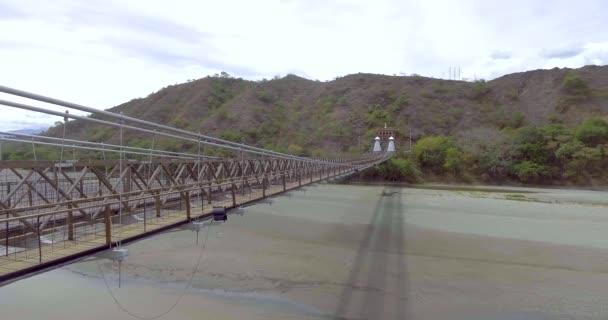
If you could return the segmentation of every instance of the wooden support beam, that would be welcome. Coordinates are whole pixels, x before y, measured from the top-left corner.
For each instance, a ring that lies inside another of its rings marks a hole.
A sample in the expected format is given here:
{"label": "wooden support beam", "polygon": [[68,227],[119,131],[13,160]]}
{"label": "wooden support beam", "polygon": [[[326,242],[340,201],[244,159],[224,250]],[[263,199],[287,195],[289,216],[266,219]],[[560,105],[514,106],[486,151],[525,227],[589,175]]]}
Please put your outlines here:
{"label": "wooden support beam", "polygon": [[67,226],[68,236],[68,240],[74,240],[74,234],[73,215],[72,204],[69,204],[68,206],[67,219]]}
{"label": "wooden support beam", "polygon": [[111,247],[111,243],[112,225],[110,217],[111,212],[110,207],[111,206],[106,206],[104,213],[104,221],[105,231],[106,245],[108,245],[108,247]]}
{"label": "wooden support beam", "polygon": [[186,207],[186,211],[187,219],[190,220],[191,218],[191,207],[190,196],[190,192],[186,190],[185,195]]}
{"label": "wooden support beam", "polygon": [[283,191],[286,191],[286,178],[284,172],[282,175],[282,179]]}
{"label": "wooden support beam", "polygon": [[201,188],[200,191],[201,191],[200,195],[201,205],[201,214],[205,213],[204,212],[204,197],[205,193],[204,192],[204,188]]}
{"label": "wooden support beam", "polygon": [[161,203],[160,196],[158,192],[155,192],[154,196],[155,204],[156,213],[156,217],[160,217],[161,215]]}

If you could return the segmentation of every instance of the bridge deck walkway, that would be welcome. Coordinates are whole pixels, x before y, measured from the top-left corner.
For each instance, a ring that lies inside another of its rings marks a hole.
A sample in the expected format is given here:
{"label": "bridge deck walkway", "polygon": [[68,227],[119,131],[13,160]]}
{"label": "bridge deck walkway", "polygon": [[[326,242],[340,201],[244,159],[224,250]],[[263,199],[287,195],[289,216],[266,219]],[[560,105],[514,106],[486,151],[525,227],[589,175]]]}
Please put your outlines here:
{"label": "bridge deck walkway", "polygon": [[[41,248],[36,247],[32,249],[16,250],[8,255],[0,256],[0,277],[11,277],[11,274],[15,274],[47,265],[51,267],[60,262],[81,256],[89,252],[100,251],[107,247],[104,224],[98,223],[75,227],[74,233],[77,240],[61,240],[43,244]],[[111,235],[112,247],[116,246],[119,241],[128,242],[149,234],[149,236],[159,229],[167,229],[188,222],[186,210],[176,210],[166,211],[159,217],[147,218],[145,224],[141,221],[125,224],[111,223]],[[191,209],[191,220],[210,215],[212,210],[212,206],[225,206],[229,208],[234,207],[233,202],[231,198],[219,201],[215,201],[211,204],[204,203],[202,211],[199,206],[194,205]],[[236,206],[258,200],[263,198],[263,192],[259,190],[244,195],[236,194]],[[287,183],[284,191],[282,185],[274,185],[266,189],[266,196],[271,196],[300,187],[298,182]],[[37,241],[34,234],[32,241]],[[320,180],[315,178],[314,183]],[[310,184],[310,182],[301,185]]]}

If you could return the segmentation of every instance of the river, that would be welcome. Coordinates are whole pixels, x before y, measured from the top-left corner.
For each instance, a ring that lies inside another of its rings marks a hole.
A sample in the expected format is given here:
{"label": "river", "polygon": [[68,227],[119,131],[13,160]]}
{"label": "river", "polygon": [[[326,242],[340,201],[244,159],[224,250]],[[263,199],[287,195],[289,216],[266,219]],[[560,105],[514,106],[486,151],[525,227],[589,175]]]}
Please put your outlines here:
{"label": "river", "polygon": [[123,319],[148,318],[164,314],[161,319],[499,319],[608,319],[608,192],[559,189],[515,188],[411,188],[322,184],[275,198],[272,204],[260,204],[246,208],[243,215],[230,215],[227,223],[209,226],[199,233],[189,230],[175,230],[128,245],[129,256],[122,266],[122,286],[118,288],[118,264],[98,257],[91,257],[57,269],[21,280],[0,288],[0,313],[3,319]]}

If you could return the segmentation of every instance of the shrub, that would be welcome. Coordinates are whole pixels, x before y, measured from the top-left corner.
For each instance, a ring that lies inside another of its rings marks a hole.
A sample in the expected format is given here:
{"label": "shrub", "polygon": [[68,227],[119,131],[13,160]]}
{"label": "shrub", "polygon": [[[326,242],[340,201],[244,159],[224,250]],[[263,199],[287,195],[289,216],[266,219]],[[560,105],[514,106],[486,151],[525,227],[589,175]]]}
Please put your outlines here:
{"label": "shrub", "polygon": [[443,171],[447,152],[448,149],[454,146],[453,142],[445,136],[430,136],[421,139],[416,143],[413,149],[414,158],[422,168],[427,168],[437,172]]}
{"label": "shrub", "polygon": [[456,176],[460,174],[464,166],[463,155],[462,151],[454,147],[451,147],[446,150],[446,154],[445,161],[443,165],[444,169]]}
{"label": "shrub", "polygon": [[260,90],[256,92],[256,98],[262,102],[267,103],[273,103],[275,100],[276,102],[276,97],[269,92],[265,89],[260,89]]}
{"label": "shrub", "polygon": [[218,78],[211,78],[211,83],[210,94],[207,100],[208,105],[209,109],[214,109],[218,108],[228,101],[234,97],[234,94],[230,88],[230,83],[233,79],[222,76]]}
{"label": "shrub", "polygon": [[387,111],[381,109],[376,105],[371,107],[371,110],[367,113],[365,117],[365,121],[369,129],[370,128],[376,128],[384,125],[384,123],[390,122],[392,119]]}
{"label": "shrub", "polygon": [[563,87],[565,91],[569,94],[577,96],[589,96],[590,92],[589,88],[586,82],[581,78],[579,74],[573,72],[569,72],[565,77],[563,83]]}
{"label": "shrub", "polygon": [[221,138],[227,140],[234,142],[242,142],[242,136],[241,132],[236,131],[232,130],[226,130],[228,131],[224,131],[221,135]]}
{"label": "shrub", "polygon": [[477,100],[478,100],[482,98],[487,94],[489,93],[491,89],[490,88],[485,80],[481,79],[474,82],[472,86],[471,98]]}
{"label": "shrub", "polygon": [[515,113],[511,115],[510,120],[507,126],[511,127],[512,128],[518,128],[524,125],[525,121],[525,116],[520,112],[515,112]]}
{"label": "shrub", "polygon": [[574,134],[577,139],[590,146],[595,146],[599,144],[604,144],[608,143],[608,121],[600,118],[593,118],[583,122],[583,123],[576,127]]}
{"label": "shrub", "polygon": [[300,156],[304,155],[304,147],[301,146],[296,144],[290,144],[287,149],[288,153],[295,155]]}
{"label": "shrub", "polygon": [[398,158],[393,158],[388,161],[382,164],[378,169],[382,177],[387,180],[394,181],[404,181],[413,183],[421,181],[420,175],[421,176],[420,172],[416,166],[414,162],[408,159]]}
{"label": "shrub", "polygon": [[520,181],[524,182],[528,182],[537,180],[544,175],[546,169],[545,166],[536,163],[531,161],[524,161],[519,163],[514,166],[514,173]]}
{"label": "shrub", "polygon": [[515,133],[514,140],[516,155],[521,160],[527,160],[538,163],[544,163],[547,159],[547,154],[545,150],[545,145],[546,141],[540,129],[530,126],[519,128]]}

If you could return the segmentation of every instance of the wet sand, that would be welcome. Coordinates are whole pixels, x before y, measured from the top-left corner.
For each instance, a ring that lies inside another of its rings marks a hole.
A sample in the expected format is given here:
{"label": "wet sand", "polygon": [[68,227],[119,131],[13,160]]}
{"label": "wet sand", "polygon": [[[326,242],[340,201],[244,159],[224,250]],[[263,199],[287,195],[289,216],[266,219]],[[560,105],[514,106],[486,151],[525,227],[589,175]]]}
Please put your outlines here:
{"label": "wet sand", "polygon": [[[107,291],[99,271],[100,266],[117,300],[133,313],[146,317],[162,313],[172,306],[186,287],[205,242],[203,255],[192,284],[175,308],[161,319],[543,319],[606,319],[608,315],[608,192],[533,189],[514,189],[494,192],[416,189],[389,187],[322,185],[304,192],[294,192],[291,197],[280,197],[270,206],[263,204],[248,208],[243,216],[230,215],[228,223],[202,230],[197,247],[195,232],[185,230],[167,233],[129,245],[130,256],[123,264],[123,288],[117,289],[117,263],[92,258],[0,288],[0,312],[9,319],[134,319],[117,307]],[[518,191],[534,191],[517,197]]]}

